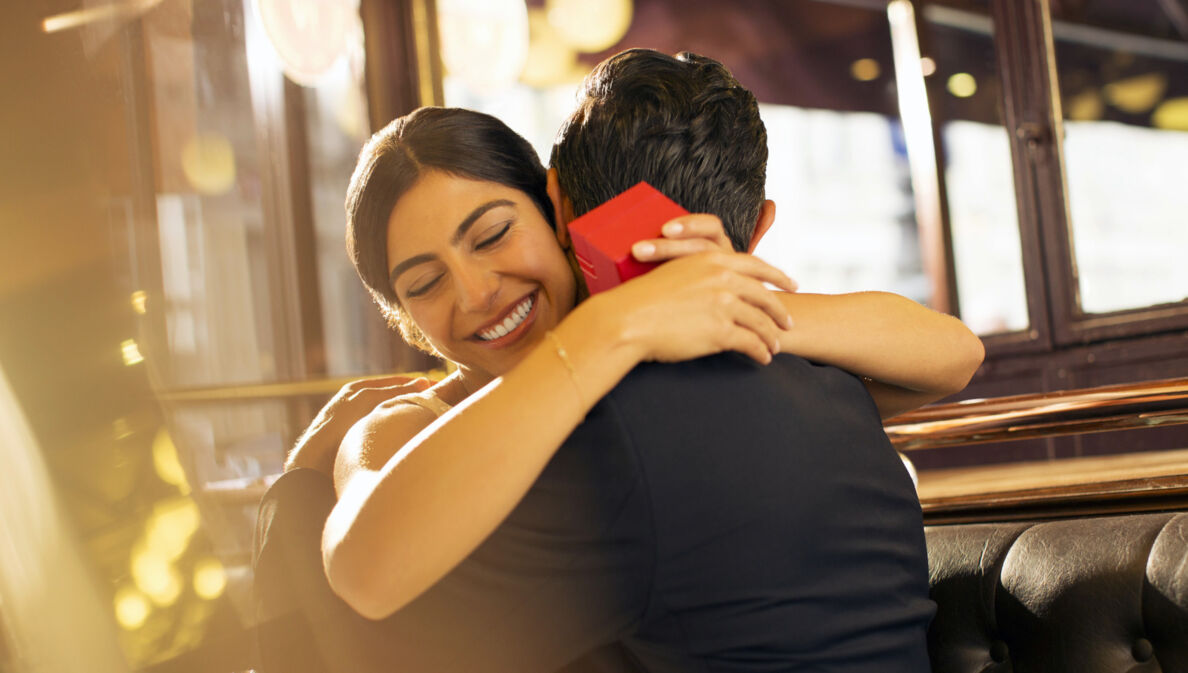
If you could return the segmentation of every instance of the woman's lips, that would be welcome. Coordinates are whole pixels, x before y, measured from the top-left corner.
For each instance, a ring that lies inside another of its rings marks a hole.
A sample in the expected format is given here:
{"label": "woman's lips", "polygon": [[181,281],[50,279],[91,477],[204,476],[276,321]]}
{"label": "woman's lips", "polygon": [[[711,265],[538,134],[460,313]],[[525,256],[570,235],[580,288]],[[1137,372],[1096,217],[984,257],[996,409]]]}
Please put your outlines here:
{"label": "woman's lips", "polygon": [[538,292],[535,291],[522,299],[513,306],[499,319],[476,331],[474,337],[477,341],[485,345],[496,346],[501,346],[514,340],[525,331],[527,326],[532,322],[538,301]]}

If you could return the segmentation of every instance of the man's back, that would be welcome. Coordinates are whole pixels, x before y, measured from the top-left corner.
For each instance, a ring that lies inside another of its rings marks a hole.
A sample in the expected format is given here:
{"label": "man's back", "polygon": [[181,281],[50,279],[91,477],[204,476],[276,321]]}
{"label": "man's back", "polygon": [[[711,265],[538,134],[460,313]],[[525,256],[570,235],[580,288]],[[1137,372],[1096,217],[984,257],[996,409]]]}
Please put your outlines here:
{"label": "man's back", "polygon": [[[934,607],[927,597],[927,564],[920,510],[910,478],[884,435],[876,408],[858,379],[836,368],[815,365],[794,356],[780,356],[764,368],[738,355],[728,354],[675,365],[641,365],[600,404],[609,407],[638,461],[647,497],[655,555],[646,610],[628,644],[651,670],[765,671],[770,670],[927,671],[925,632]],[[570,441],[582,442],[583,428]],[[592,417],[586,423],[607,423]]]}
{"label": "man's back", "polygon": [[916,673],[928,670],[924,635],[934,607],[927,597],[927,571],[920,511],[909,478],[883,433],[873,404],[859,380],[844,372],[783,355],[765,368],[732,353],[684,363],[641,365],[597,405],[557,453],[514,511],[476,551],[425,593],[387,620],[372,622],[354,616],[323,584],[317,540],[334,494],[323,475],[287,474],[265,500],[264,544],[299,567],[283,570],[303,576],[291,593],[282,581],[261,605],[298,601],[306,620],[317,621],[317,641],[355,642],[376,668],[413,673],[550,673],[576,661],[573,671],[731,671],[812,671]]}

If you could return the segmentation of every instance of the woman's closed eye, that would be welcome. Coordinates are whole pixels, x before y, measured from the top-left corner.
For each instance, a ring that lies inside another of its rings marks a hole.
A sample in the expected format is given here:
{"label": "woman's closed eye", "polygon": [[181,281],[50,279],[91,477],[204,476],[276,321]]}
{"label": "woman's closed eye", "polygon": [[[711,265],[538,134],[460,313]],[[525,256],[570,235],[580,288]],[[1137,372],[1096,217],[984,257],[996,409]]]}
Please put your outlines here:
{"label": "woman's closed eye", "polygon": [[410,298],[417,298],[425,295],[438,285],[441,279],[443,274],[437,274],[431,276],[424,280],[419,280],[413,283],[405,292],[406,296]]}
{"label": "woman's closed eye", "polygon": [[[476,250],[484,250],[493,246],[503,239],[510,230],[512,222],[510,220],[492,228],[494,231],[480,239],[473,245]],[[492,231],[489,228],[488,232]]]}

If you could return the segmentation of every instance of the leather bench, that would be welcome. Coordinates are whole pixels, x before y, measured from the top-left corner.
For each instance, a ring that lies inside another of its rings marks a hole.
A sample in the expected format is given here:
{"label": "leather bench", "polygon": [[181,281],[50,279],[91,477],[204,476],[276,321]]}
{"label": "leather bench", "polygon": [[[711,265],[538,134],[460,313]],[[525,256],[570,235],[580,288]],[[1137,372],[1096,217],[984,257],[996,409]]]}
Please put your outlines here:
{"label": "leather bench", "polygon": [[1163,671],[1188,672],[1188,512],[1172,512],[1030,522],[980,523],[928,526],[927,533],[932,597],[939,606],[928,637],[934,673],[997,672],[1042,673],[1149,672]]}

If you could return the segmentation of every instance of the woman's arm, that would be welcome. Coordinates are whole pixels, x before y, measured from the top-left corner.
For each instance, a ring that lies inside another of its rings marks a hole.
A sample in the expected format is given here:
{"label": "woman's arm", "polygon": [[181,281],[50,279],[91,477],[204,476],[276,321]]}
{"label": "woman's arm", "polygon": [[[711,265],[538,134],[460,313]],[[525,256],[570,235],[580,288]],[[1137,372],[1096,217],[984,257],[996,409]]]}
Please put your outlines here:
{"label": "woman's arm", "polygon": [[[795,328],[781,334],[780,350],[838,367],[862,376],[884,419],[937,400],[963,389],[984,359],[983,343],[958,319],[932,310],[901,296],[883,292],[862,292],[841,295],[781,294],[781,299],[795,320]],[[718,217],[706,214],[690,214],[666,223],[663,229],[664,238],[642,241],[633,246],[633,254],[642,261],[663,261],[714,249],[732,249]]]}
{"label": "woman's arm", "polygon": [[793,317],[796,327],[781,334],[781,349],[812,360],[836,366],[863,377],[882,417],[887,418],[937,400],[963,389],[982,362],[985,352],[981,340],[957,318],[934,311],[902,296],[884,292],[860,292],[837,295],[782,293],[778,295]]}
{"label": "woman's arm", "polygon": [[521,499],[553,454],[595,403],[641,360],[682,360],[725,350],[739,350],[762,362],[769,362],[788,314],[764,282],[790,287],[787,277],[754,256],[715,252],[682,259],[582,303],[553,330],[557,341],[546,337],[517,365],[425,428],[426,412],[404,406],[382,405],[349,432],[343,443],[344,455],[363,456],[401,446],[377,471],[358,469],[337,474],[340,498],[324,529],[323,554],[328,578],[335,591],[362,615],[378,619],[395,611],[436,582],[488,536]]}

